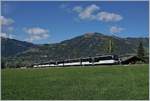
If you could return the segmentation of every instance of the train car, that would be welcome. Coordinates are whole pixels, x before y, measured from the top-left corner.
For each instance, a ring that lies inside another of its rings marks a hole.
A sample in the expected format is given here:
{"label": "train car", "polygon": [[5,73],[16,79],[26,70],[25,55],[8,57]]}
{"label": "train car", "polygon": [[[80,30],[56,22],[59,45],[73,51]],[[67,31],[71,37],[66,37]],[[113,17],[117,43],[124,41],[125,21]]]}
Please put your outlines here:
{"label": "train car", "polygon": [[49,66],[52,67],[58,66],[57,65],[56,61],[51,61],[50,63],[49,61]]}
{"label": "train car", "polygon": [[37,64],[32,67],[36,67],[34,68],[38,67],[55,67],[59,66],[57,67],[66,66],[81,66],[96,65],[106,65],[119,64],[119,59],[117,55],[104,55],[100,56],[92,57],[82,58],[72,59],[57,61],[53,61],[45,63]]}
{"label": "train car", "polygon": [[57,61],[56,64],[56,66],[64,66],[64,61],[62,59],[61,61]]}
{"label": "train car", "polygon": [[111,64],[109,65],[114,64],[118,64],[119,63],[119,59],[117,55],[106,55],[102,56],[98,56],[94,57],[94,65],[97,65],[104,64],[108,65]]}
{"label": "train car", "polygon": [[34,64],[33,66],[34,68],[45,67],[52,67],[56,66],[56,62],[54,61],[50,61],[52,62],[39,63]]}
{"label": "train car", "polygon": [[88,58],[82,58],[81,60],[81,64],[82,66],[91,65],[93,64],[93,61],[91,57],[86,57]]}
{"label": "train car", "polygon": [[64,66],[80,66],[81,64],[81,59],[67,59],[69,60],[64,60]]}

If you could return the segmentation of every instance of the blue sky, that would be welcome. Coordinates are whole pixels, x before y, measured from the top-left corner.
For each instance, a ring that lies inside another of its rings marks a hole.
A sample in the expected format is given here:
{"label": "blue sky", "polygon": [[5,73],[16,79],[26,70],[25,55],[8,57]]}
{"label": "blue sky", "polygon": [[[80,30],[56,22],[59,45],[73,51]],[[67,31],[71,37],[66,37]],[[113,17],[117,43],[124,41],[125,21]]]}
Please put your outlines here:
{"label": "blue sky", "polygon": [[54,43],[58,42],[75,37],[76,36],[82,35],[87,32],[98,32],[109,35],[113,33],[118,36],[123,37],[148,37],[149,33],[149,28],[148,23],[149,25],[148,5],[148,1],[138,1],[140,2],[134,1],[135,2],[127,1],[107,1],[87,2],[75,1],[77,2],[69,1],[54,2],[50,1],[37,1],[39,2],[31,1],[26,1],[22,2],[16,1],[2,1],[2,14],[1,18],[2,22],[2,29],[1,36],[13,38],[24,41],[27,41],[39,44],[48,43]]}

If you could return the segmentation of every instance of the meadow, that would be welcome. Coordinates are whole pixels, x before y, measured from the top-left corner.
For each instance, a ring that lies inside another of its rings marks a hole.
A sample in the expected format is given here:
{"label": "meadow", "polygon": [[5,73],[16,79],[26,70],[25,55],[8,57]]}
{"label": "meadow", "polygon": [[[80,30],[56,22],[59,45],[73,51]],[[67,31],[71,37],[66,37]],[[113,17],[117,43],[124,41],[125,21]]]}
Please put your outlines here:
{"label": "meadow", "polygon": [[31,68],[27,69],[5,69],[1,71],[1,95],[2,99],[20,100],[24,99],[29,100],[94,100],[110,100],[108,99],[115,100],[122,100],[120,99],[128,100],[132,99],[133,100],[140,99],[140,100],[144,99],[148,99],[149,95],[148,88],[149,90],[149,66],[147,65],[134,65],[124,66],[120,65],[116,66],[115,65],[113,66],[109,66],[77,67],[54,68],[43,68],[35,69]]}

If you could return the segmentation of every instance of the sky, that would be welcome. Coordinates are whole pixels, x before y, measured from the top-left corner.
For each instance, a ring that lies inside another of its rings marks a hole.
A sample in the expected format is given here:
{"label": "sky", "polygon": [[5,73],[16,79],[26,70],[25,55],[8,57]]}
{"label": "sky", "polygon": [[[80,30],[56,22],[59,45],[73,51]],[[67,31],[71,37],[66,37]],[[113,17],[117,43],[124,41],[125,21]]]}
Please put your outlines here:
{"label": "sky", "polygon": [[52,43],[56,43],[65,40],[90,32],[99,32],[108,35],[115,35],[119,37],[149,37],[149,16],[148,11],[149,13],[148,1],[95,1],[97,2],[89,1],[2,1],[1,4],[1,19],[0,17],[2,27],[1,32],[1,36],[15,39],[23,41],[26,41],[38,44]]}

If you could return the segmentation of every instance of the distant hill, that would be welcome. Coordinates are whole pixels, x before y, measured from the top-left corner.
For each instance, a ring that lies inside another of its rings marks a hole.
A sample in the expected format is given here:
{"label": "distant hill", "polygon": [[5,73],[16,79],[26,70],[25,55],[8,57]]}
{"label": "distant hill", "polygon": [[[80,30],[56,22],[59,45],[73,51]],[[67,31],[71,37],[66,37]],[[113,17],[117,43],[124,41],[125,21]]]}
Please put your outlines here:
{"label": "distant hill", "polygon": [[14,59],[13,60],[13,62],[17,60],[22,61],[28,63],[32,63],[43,62],[52,60],[56,60],[72,58],[76,58],[92,56],[106,54],[108,54],[108,50],[109,40],[112,39],[113,43],[113,54],[123,55],[128,54],[136,54],[137,48],[139,44],[140,41],[142,41],[145,49],[147,52],[148,55],[149,43],[149,39],[147,38],[122,38],[114,36],[110,36],[99,33],[85,33],[84,35],[78,36],[77,37],[54,44],[36,45],[30,43],[9,39],[2,40],[2,55],[4,52],[4,46],[6,45],[7,48],[5,50],[7,54],[6,56],[11,56],[11,59],[9,57],[9,60]]}
{"label": "distant hill", "polygon": [[36,48],[34,47],[38,46],[31,43],[20,41],[13,39],[12,39],[1,37],[1,51],[2,55],[1,53],[2,57],[16,56],[14,55],[16,55],[31,48]]}

